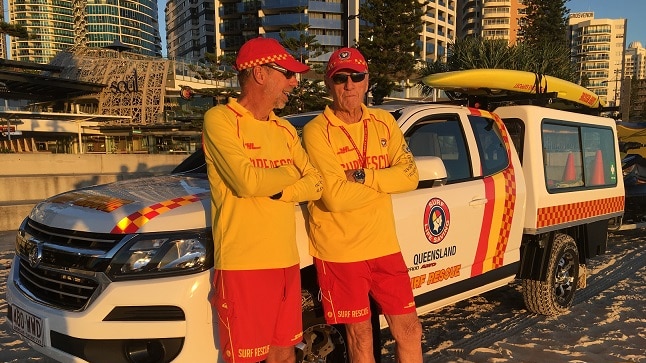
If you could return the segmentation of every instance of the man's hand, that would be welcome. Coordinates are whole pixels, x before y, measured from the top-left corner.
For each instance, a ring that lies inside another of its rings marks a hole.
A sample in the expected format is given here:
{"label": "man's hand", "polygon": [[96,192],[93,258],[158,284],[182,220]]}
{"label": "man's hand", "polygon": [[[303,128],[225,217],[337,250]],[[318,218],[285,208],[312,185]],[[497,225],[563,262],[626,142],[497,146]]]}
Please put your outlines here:
{"label": "man's hand", "polygon": [[355,182],[355,179],[353,175],[357,170],[358,169],[353,169],[349,170],[345,170],[346,180],[350,181]]}
{"label": "man's hand", "polygon": [[362,184],[365,182],[365,174],[364,169],[354,169],[350,170],[345,170],[346,178],[349,182],[350,181]]}

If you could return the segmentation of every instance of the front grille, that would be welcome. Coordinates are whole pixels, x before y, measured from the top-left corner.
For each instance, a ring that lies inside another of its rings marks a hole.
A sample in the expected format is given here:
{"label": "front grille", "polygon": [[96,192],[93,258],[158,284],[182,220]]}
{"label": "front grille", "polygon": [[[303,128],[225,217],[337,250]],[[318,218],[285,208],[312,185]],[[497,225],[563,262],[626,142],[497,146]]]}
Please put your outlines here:
{"label": "front grille", "polygon": [[65,230],[48,227],[28,219],[24,225],[16,244],[16,255],[20,257],[20,263],[18,267],[18,286],[31,298],[44,304],[61,309],[77,311],[86,308],[104,280],[98,280],[109,265],[112,252],[121,242],[125,235],[99,234]]}
{"label": "front grille", "polygon": [[28,290],[33,297],[52,306],[67,310],[79,310],[86,306],[99,284],[95,279],[51,270],[44,269],[40,266],[36,268],[32,268],[27,261],[21,259],[19,267],[19,277],[22,288]]}
{"label": "front grille", "polygon": [[53,245],[64,247],[96,251],[97,254],[104,254],[111,250],[119,240],[125,236],[121,235],[102,233],[82,232],[49,227],[28,219],[24,226],[26,233],[37,239]]}

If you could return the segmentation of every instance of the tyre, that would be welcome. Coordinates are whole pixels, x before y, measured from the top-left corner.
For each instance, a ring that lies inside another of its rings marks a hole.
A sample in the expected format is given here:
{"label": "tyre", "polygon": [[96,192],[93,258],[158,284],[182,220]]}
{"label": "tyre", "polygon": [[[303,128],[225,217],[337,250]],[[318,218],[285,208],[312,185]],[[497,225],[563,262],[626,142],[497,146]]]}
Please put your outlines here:
{"label": "tyre", "polygon": [[303,342],[297,346],[297,357],[296,361],[300,363],[343,363],[348,362],[347,344],[345,338],[344,332],[332,325],[324,324],[317,324],[304,329],[303,334]]}
{"label": "tyre", "polygon": [[548,264],[547,269],[547,273],[545,281],[540,281],[528,279],[522,280],[523,296],[526,307],[532,312],[545,315],[557,315],[568,311],[573,301],[577,286],[579,271],[579,263],[578,250],[575,241],[571,236],[564,234],[556,234],[553,242]]}

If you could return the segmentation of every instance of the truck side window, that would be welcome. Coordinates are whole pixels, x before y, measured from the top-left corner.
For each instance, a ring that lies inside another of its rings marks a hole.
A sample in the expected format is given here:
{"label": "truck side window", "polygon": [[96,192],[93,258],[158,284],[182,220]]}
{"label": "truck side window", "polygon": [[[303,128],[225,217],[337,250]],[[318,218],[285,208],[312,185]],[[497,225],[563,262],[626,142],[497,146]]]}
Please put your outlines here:
{"label": "truck side window", "polygon": [[615,163],[614,135],[611,129],[602,127],[597,127],[590,125],[584,126],[560,123],[556,120],[544,120],[542,128],[543,153],[545,169],[545,178],[548,191],[555,192],[568,188],[583,187],[614,186],[617,182],[617,167]]}
{"label": "truck side window", "polygon": [[488,176],[504,170],[509,164],[509,160],[507,151],[500,133],[493,119],[477,116],[470,116],[469,118],[474,132],[481,162],[483,176]]}
{"label": "truck side window", "polygon": [[578,127],[569,125],[559,124],[555,124],[544,122],[542,127],[543,159],[546,185],[548,190],[552,190],[565,188],[578,187],[583,185],[583,164],[580,140]]}
{"label": "truck side window", "polygon": [[415,156],[436,156],[441,158],[445,166],[447,173],[447,183],[470,178],[472,174],[470,168],[468,155],[464,138],[460,124],[457,117],[448,117],[440,119],[423,119],[410,129],[405,136],[411,151]]}
{"label": "truck side window", "polygon": [[614,186],[617,182],[617,167],[615,164],[616,157],[614,145],[615,136],[611,129],[596,127],[581,127],[582,145],[584,145],[584,164],[585,186]]}
{"label": "truck side window", "polygon": [[525,130],[524,124],[522,120],[517,118],[504,118],[503,121],[507,129],[509,136],[510,137],[519,157],[522,165],[523,162],[523,150]]}

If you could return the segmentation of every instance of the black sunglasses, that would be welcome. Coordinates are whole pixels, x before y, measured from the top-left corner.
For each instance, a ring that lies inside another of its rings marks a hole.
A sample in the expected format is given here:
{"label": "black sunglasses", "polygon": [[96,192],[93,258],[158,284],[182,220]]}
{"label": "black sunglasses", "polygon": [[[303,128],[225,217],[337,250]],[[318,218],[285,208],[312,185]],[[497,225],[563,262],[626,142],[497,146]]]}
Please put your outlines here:
{"label": "black sunglasses", "polygon": [[283,74],[284,75],[286,79],[290,79],[295,76],[296,72],[290,71],[284,68],[274,64],[264,64],[262,65],[277,71]]}
{"label": "black sunglasses", "polygon": [[365,78],[367,74],[368,73],[352,73],[350,74],[336,74],[331,77],[331,81],[332,80],[334,84],[343,84],[347,82],[348,78],[348,77],[355,83],[362,82]]}

